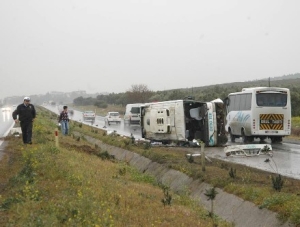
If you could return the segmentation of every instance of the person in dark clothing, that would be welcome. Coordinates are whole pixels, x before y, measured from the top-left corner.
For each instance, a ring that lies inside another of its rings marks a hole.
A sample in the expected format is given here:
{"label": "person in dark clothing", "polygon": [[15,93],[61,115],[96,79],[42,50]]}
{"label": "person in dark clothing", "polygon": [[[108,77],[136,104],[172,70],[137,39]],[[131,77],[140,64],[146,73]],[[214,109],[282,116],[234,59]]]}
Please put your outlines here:
{"label": "person in dark clothing", "polygon": [[68,135],[69,127],[69,123],[68,108],[67,106],[63,106],[63,110],[60,114],[58,122],[61,124],[61,130],[63,135]]}
{"label": "person in dark clothing", "polygon": [[16,123],[20,122],[21,129],[22,133],[23,143],[26,144],[32,144],[32,134],[33,122],[36,116],[36,111],[34,105],[30,103],[30,97],[24,97],[24,100],[22,104],[18,105],[16,109],[13,111],[12,116],[15,122]]}

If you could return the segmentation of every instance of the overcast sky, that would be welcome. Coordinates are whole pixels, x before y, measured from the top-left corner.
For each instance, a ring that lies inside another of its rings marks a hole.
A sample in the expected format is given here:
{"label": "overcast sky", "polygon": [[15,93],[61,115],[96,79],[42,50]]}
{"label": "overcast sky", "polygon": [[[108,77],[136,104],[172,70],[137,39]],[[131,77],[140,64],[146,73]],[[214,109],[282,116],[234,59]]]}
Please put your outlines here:
{"label": "overcast sky", "polygon": [[83,89],[89,93],[106,92],[124,92],[130,89],[132,84],[146,84],[152,91],[180,88],[187,88],[281,76],[300,72],[300,0],[251,0],[246,1],[234,0],[112,0],[0,0],[0,99],[8,96],[42,94],[53,91],[69,92]]}

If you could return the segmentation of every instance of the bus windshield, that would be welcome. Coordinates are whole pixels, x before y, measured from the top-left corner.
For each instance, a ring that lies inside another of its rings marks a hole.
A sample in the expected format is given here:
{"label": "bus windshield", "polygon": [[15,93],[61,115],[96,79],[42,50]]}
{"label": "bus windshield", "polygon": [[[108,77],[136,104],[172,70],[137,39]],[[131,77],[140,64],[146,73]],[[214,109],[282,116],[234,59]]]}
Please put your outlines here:
{"label": "bus windshield", "polygon": [[287,94],[285,93],[258,93],[257,92],[256,97],[257,106],[272,107],[276,106],[277,107],[283,107],[287,105]]}

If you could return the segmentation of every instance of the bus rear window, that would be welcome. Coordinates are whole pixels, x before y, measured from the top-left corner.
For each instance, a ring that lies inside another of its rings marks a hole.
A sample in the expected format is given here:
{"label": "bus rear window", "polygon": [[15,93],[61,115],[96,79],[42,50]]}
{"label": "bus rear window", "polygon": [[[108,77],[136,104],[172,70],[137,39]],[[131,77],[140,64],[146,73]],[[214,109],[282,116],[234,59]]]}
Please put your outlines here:
{"label": "bus rear window", "polygon": [[278,107],[282,107],[286,106],[287,102],[287,94],[285,93],[257,93],[256,96],[256,100],[257,106],[267,106],[272,107],[276,106]]}

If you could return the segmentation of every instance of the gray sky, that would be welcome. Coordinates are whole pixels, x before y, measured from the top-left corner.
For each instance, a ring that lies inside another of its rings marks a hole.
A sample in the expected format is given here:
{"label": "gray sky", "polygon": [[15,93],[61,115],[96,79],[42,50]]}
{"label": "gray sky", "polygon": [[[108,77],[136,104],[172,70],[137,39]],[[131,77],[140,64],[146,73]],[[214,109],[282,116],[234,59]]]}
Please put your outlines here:
{"label": "gray sky", "polygon": [[0,78],[1,83],[0,98],[16,95],[44,94],[51,91],[59,91],[66,92],[80,90],[85,90],[89,93],[104,92],[125,92],[134,84],[145,84],[153,91],[184,88],[251,80],[281,76],[300,72],[300,0],[253,0],[249,1],[231,0],[214,0],[210,1],[198,0],[54,0],[0,0]]}

